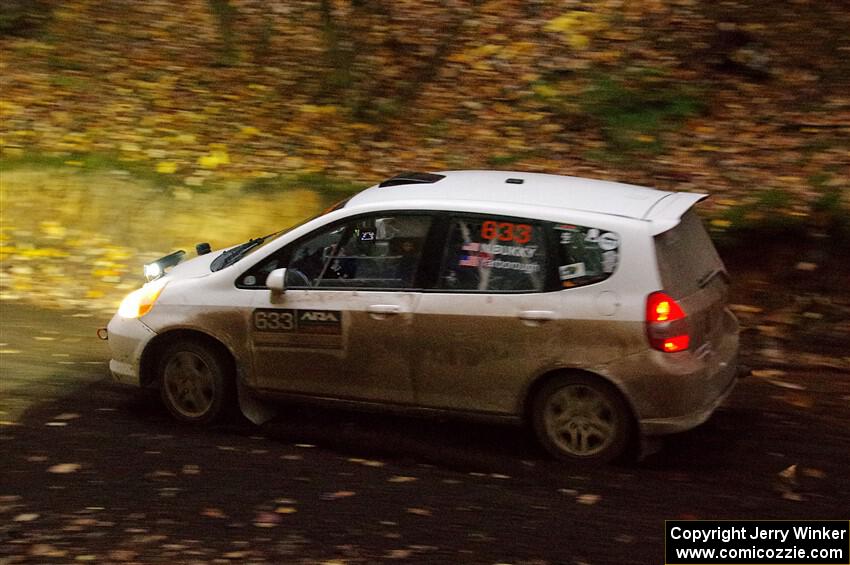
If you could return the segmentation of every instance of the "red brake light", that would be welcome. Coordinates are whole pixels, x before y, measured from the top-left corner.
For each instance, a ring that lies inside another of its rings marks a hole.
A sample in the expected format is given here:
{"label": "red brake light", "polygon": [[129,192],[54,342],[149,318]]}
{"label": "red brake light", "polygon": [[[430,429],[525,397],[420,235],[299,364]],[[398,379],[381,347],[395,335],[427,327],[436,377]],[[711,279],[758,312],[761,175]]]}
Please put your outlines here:
{"label": "red brake light", "polygon": [[649,296],[647,303],[647,322],[672,322],[686,317],[680,306],[676,302],[673,298],[662,292],[655,292]]}
{"label": "red brake light", "polygon": [[664,352],[675,352],[688,350],[690,340],[686,314],[675,300],[664,292],[654,292],[648,296],[646,312],[646,331],[651,347]]}

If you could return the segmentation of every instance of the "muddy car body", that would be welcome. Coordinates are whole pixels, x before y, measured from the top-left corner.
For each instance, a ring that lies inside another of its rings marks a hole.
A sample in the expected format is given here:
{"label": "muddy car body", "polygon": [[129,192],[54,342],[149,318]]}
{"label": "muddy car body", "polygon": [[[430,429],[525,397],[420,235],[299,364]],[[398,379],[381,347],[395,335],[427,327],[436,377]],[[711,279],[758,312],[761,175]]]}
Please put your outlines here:
{"label": "muddy car body", "polygon": [[204,424],[218,419],[238,393],[243,407],[281,397],[327,400],[413,411],[439,411],[530,423],[543,445],[556,457],[584,461],[608,460],[622,453],[632,439],[687,430],[705,421],[731,390],[737,373],[738,325],[725,303],[729,279],[693,207],[706,195],[664,191],[580,178],[512,172],[461,171],[403,174],[361,192],[333,210],[288,231],[181,262],[129,297],[108,326],[112,372],[119,381],[160,388],[165,404],[178,419]]}

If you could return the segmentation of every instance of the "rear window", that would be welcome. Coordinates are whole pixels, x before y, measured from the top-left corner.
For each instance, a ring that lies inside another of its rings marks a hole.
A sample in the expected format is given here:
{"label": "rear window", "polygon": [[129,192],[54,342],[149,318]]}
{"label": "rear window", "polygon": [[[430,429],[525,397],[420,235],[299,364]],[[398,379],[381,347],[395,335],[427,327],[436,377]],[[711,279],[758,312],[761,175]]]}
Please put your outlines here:
{"label": "rear window", "polygon": [[692,208],[682,218],[681,222],[674,228],[655,236],[655,244],[659,268],[664,289],[677,299],[688,296],[699,290],[701,282],[718,269],[723,269],[723,264],[709,236],[696,212]]}

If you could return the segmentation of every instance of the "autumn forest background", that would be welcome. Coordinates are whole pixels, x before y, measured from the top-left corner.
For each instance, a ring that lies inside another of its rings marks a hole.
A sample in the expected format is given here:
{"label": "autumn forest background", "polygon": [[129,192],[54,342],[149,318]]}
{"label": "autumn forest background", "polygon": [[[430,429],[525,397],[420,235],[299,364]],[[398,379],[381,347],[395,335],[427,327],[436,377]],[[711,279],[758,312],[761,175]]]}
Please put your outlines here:
{"label": "autumn forest background", "polygon": [[[347,194],[404,170],[494,168],[586,176],[678,190],[708,191],[714,196],[703,210],[716,239],[768,280],[745,298],[769,297],[772,282],[802,282],[809,299],[845,275],[850,212],[850,10],[840,1],[563,0],[439,1],[338,0],[294,1],[222,0],[164,1],[6,0],[0,8],[0,170],[2,177],[2,297],[109,312],[122,295],[139,284],[141,263],[166,252],[207,240],[216,248],[289,225]],[[813,299],[799,307],[799,293],[772,306],[799,318],[810,311],[823,318]]]}

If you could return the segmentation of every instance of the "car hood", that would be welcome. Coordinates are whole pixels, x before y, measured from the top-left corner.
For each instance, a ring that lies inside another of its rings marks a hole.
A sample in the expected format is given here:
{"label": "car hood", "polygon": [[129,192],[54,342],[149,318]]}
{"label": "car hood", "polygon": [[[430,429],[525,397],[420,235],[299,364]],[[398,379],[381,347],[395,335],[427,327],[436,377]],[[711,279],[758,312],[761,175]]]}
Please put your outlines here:
{"label": "car hood", "polygon": [[193,278],[204,276],[211,274],[210,266],[213,260],[223,253],[224,249],[215,251],[183,261],[169,270],[167,276],[168,278],[175,279]]}

